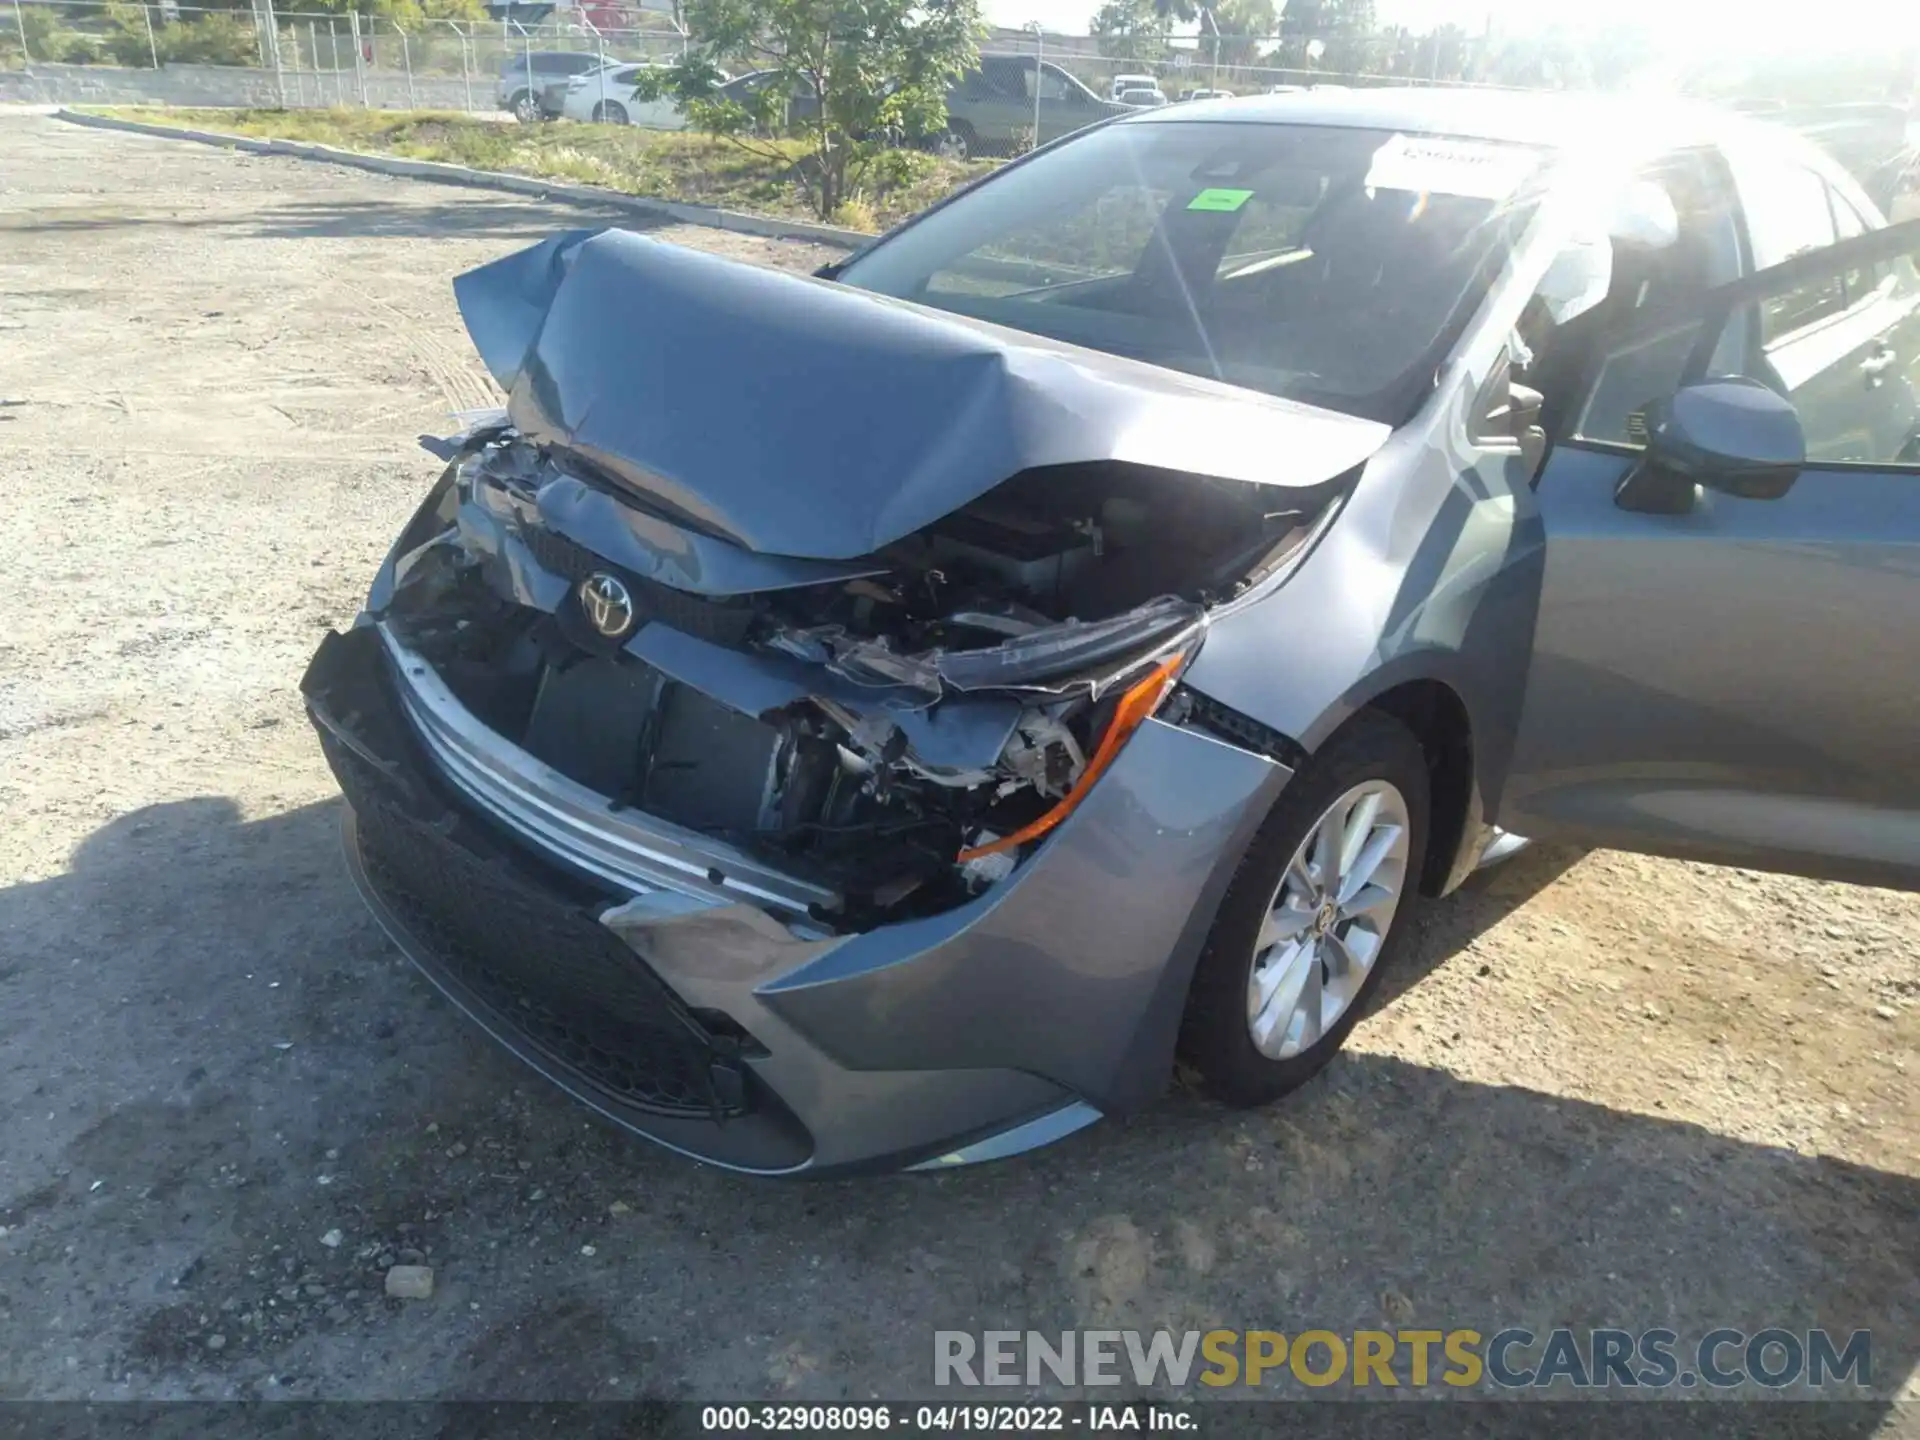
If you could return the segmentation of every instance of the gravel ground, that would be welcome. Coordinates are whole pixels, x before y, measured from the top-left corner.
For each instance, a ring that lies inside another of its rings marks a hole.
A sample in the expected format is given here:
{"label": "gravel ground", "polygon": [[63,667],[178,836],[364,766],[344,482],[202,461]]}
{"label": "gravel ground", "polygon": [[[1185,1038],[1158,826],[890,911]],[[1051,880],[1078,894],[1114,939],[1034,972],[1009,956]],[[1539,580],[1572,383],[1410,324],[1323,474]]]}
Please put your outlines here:
{"label": "gravel ground", "polygon": [[[587,214],[507,198],[0,115],[0,450],[11,529],[0,615],[0,1397],[855,1397],[929,1394],[933,1328],[1627,1325],[1871,1328],[1876,1392],[1920,1397],[1919,899],[1619,855],[1531,853],[1425,914],[1413,965],[1322,1081],[1271,1111],[1231,1114],[1184,1093],[1029,1159],[952,1176],[806,1185],[747,1182],[689,1164],[610,1130],[501,1056],[415,976],[362,911],[338,858],[336,791],[301,715],[294,685],[320,633],[351,618],[373,566],[436,468],[412,442],[492,393],[456,319],[449,277]],[[664,238],[796,270],[821,260],[804,246],[677,228]],[[387,1299],[381,1270],[397,1262],[434,1268],[430,1301]],[[1904,1426],[1892,1409],[1857,1426]]]}

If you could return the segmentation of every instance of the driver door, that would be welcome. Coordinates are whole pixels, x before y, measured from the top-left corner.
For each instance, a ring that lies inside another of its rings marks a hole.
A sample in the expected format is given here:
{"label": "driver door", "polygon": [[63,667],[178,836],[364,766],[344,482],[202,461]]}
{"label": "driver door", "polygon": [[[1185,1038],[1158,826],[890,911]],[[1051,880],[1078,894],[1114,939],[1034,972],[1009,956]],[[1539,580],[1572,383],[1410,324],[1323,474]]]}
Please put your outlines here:
{"label": "driver door", "polygon": [[1665,317],[1659,348],[1688,357],[1665,391],[1711,375],[1746,374],[1792,400],[1805,438],[1806,464],[1778,498],[1745,498],[1708,480],[1672,493],[1665,514],[1644,508],[1644,486],[1617,493],[1645,459],[1647,394],[1623,406],[1621,373],[1646,383],[1647,334],[1613,335],[1536,487],[1546,537],[1541,602],[1511,770],[1497,806],[1497,822],[1511,832],[1863,882],[1920,888],[1920,416],[1920,222],[1875,231],[1793,259],[1718,290],[1690,313]]}

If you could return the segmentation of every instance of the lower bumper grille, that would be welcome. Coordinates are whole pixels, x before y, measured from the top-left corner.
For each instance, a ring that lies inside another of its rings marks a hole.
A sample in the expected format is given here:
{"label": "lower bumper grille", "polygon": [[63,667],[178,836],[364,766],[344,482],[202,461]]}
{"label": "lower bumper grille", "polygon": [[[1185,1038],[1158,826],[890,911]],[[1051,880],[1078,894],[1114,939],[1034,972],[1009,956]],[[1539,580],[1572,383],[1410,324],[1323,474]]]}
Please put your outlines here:
{"label": "lower bumper grille", "polygon": [[606,1091],[617,1101],[652,1114],[707,1118],[741,1115],[748,1109],[740,1075],[723,1068],[716,1074],[717,1055],[698,1033],[697,1022],[674,1015],[672,1001],[626,946],[590,917],[567,908],[463,852],[432,830],[380,803],[363,799],[355,804],[361,859],[368,881],[404,926],[488,1009],[547,1055]]}
{"label": "lower bumper grille", "polygon": [[608,1111],[706,1121],[744,1116],[757,1109],[754,1081],[734,1056],[737,1040],[710,1032],[620,939],[596,920],[599,899],[518,853],[440,791],[396,707],[378,635],[367,629],[324,641],[303,685],[328,760],[355,814],[360,866],[368,886],[413,941],[420,962],[498,1033],[516,1035],[543,1068],[563,1072],[598,1094]]}

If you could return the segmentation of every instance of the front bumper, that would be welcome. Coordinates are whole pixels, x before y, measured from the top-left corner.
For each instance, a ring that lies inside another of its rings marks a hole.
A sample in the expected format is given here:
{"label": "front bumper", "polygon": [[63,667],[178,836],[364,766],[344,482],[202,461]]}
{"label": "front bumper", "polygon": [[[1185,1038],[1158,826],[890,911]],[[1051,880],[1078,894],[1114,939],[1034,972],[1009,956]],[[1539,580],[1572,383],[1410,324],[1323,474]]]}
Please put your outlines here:
{"label": "front bumper", "polygon": [[310,713],[350,806],[346,840],[357,884],[386,929],[443,991],[519,1057],[603,1114],[675,1150],[743,1172],[820,1174],[988,1159],[1047,1142],[1104,1113],[1141,1105],[1163,1088],[1194,959],[1239,855],[1289,773],[1283,766],[1195,730],[1150,720],[1078,809],[1008,881],[946,913],[839,936],[793,912],[794,880],[698,860],[703,841],[642,816],[595,811],[534,759],[478,724],[426,671],[416,674],[373,625],[325,640],[303,683]]}

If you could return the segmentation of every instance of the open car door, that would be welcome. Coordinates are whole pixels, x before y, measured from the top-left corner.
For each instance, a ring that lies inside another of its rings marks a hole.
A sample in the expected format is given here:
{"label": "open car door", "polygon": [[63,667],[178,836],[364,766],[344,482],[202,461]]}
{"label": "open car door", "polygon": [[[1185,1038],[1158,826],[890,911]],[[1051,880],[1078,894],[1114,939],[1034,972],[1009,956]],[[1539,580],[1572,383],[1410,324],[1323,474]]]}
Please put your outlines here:
{"label": "open car door", "polygon": [[1537,626],[1511,771],[1497,805],[1497,823],[1516,833],[1920,889],[1920,304],[1920,222],[1907,222],[1802,255],[1713,292],[1704,304],[1600,342],[1582,399],[1537,481],[1546,556]]}

